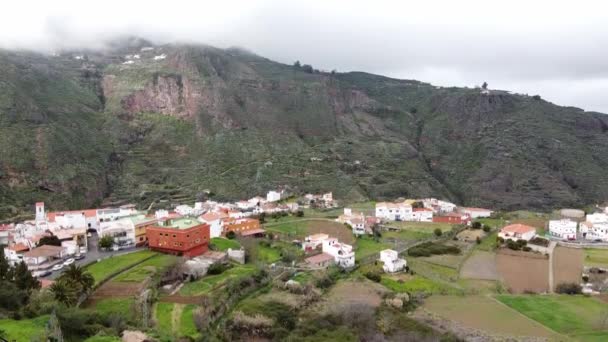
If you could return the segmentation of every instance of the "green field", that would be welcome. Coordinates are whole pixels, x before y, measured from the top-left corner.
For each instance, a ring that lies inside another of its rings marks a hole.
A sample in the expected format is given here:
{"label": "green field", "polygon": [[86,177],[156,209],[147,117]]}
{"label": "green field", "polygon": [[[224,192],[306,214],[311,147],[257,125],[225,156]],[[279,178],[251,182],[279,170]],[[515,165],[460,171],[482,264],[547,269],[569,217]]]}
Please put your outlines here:
{"label": "green field", "polygon": [[355,258],[358,260],[368,257],[375,254],[378,254],[380,251],[392,247],[388,244],[383,242],[375,242],[372,238],[367,236],[364,236],[357,239],[356,241]]}
{"label": "green field", "polygon": [[598,299],[581,296],[553,295],[554,296],[524,295],[519,296],[507,295],[499,295],[496,298],[503,303],[516,310],[528,317],[558,332],[572,337],[577,340],[584,341],[604,341],[608,340],[608,305]]}
{"label": "green field", "polygon": [[196,339],[200,335],[195,325],[194,320],[194,312],[197,306],[188,304],[184,307],[182,311],[179,326],[179,336],[187,336]]}
{"label": "green field", "polygon": [[169,266],[177,260],[176,256],[164,254],[159,254],[124,272],[113,278],[113,281],[126,282],[142,282],[148,277]]}
{"label": "green field", "polygon": [[239,265],[225,271],[221,274],[217,275],[209,275],[195,281],[186,283],[184,285],[180,290],[179,293],[184,296],[195,296],[207,293],[215,287],[225,283],[230,279],[250,275],[255,273],[255,267],[250,265]]}
{"label": "green field", "polygon": [[400,231],[390,231],[382,233],[382,240],[389,241],[393,239],[401,241],[414,241],[419,240],[428,239],[433,237],[433,231],[409,230],[402,230]]}
{"label": "green field", "polygon": [[241,246],[237,240],[232,240],[224,238],[218,237],[211,239],[211,243],[215,248],[217,250],[221,251],[225,251],[229,249],[229,248],[234,249],[240,249]]}
{"label": "green field", "polygon": [[166,336],[168,337],[173,335],[172,317],[172,313],[174,308],[174,303],[157,302],[155,307],[156,327],[157,332],[162,336]]}
{"label": "green field", "polygon": [[475,246],[476,249],[486,251],[491,251],[495,250],[496,240],[498,233],[497,231],[491,233],[482,239],[481,243]]}
{"label": "green field", "polygon": [[281,259],[281,254],[280,249],[267,246],[258,245],[257,248],[257,261],[261,261],[267,263],[272,263],[276,262]]}
{"label": "green field", "polygon": [[29,341],[45,333],[45,328],[50,316],[46,315],[31,319],[14,320],[10,319],[0,319],[0,329],[4,331],[5,335],[3,337],[10,341]]}
{"label": "green field", "polygon": [[103,281],[114,274],[157,254],[157,253],[147,250],[111,257],[90,265],[86,268],[94,277],[96,285]]}
{"label": "green field", "polygon": [[587,266],[599,266],[608,267],[608,249],[595,249],[585,248],[584,265]]}
{"label": "green field", "polygon": [[113,299],[104,299],[99,301],[95,303],[95,311],[103,315],[118,314],[124,317],[133,317],[133,306],[135,302],[133,298],[115,298]]}
{"label": "green field", "polygon": [[410,277],[401,281],[385,276],[382,277],[381,284],[393,291],[403,293],[403,292],[412,293],[422,292],[427,294],[446,293],[450,293],[450,288],[438,282],[416,275]]}
{"label": "green field", "polygon": [[396,227],[402,229],[412,231],[424,232],[432,234],[435,229],[439,228],[444,232],[448,231],[452,229],[452,224],[448,223],[421,222],[398,221],[396,222],[391,222],[387,225],[392,227]]}

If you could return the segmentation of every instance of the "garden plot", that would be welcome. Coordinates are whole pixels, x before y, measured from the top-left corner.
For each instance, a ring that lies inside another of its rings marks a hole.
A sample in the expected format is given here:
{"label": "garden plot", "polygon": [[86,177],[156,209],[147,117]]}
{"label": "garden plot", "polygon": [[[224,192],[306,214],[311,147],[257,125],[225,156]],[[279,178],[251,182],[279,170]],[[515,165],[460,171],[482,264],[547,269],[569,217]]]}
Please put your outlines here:
{"label": "garden plot", "polygon": [[499,275],[496,266],[496,256],[494,253],[483,251],[475,250],[464,263],[461,268],[460,273],[460,278],[470,279],[493,280],[499,280]]}

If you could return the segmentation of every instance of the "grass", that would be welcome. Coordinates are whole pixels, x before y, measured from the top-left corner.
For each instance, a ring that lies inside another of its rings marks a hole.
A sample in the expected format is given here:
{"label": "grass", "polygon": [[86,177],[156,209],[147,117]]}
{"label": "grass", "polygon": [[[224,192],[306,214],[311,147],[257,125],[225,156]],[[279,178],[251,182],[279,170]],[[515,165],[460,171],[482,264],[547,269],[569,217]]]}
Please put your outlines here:
{"label": "grass", "polygon": [[481,240],[481,243],[476,245],[474,248],[484,251],[492,251],[495,249],[497,234],[499,233],[496,231],[489,234]]}
{"label": "grass", "polygon": [[258,245],[257,248],[257,259],[258,261],[262,261],[268,263],[273,263],[281,259],[281,251],[277,248],[275,248],[267,246]]}
{"label": "grass", "polygon": [[593,249],[587,248],[583,251],[585,251],[584,262],[585,266],[601,266],[608,267],[608,249]]}
{"label": "grass", "polygon": [[335,237],[346,243],[353,243],[353,236],[350,229],[344,225],[326,218],[311,218],[303,217],[301,218],[289,217],[289,222],[282,222],[277,224],[270,222],[264,225],[265,229],[279,234],[285,240],[301,239],[309,235],[319,233],[325,233]]}
{"label": "grass", "polygon": [[428,231],[408,230],[403,230],[399,231],[391,231],[382,233],[382,240],[386,241],[390,241],[392,239],[403,241],[411,241],[427,239],[432,237],[433,233]]}
{"label": "grass", "polygon": [[356,245],[355,256],[357,260],[369,257],[380,252],[380,251],[391,247],[389,244],[382,242],[378,242],[367,236],[356,239]]}
{"label": "grass", "polygon": [[442,284],[426,278],[417,275],[413,275],[402,281],[397,280],[391,277],[383,276],[380,283],[392,291],[401,293],[405,292],[410,293],[416,293],[421,292],[429,294],[445,293],[449,292],[449,288]]}
{"label": "grass", "polygon": [[184,307],[181,316],[179,327],[179,336],[187,336],[196,339],[200,335],[194,323],[194,311],[197,306],[189,304]]}
{"label": "grass", "polygon": [[141,282],[150,276],[155,274],[159,271],[169,266],[174,263],[177,259],[177,257],[170,255],[163,254],[159,254],[151,258],[121,274],[114,278],[113,281],[126,282]]}
{"label": "grass", "polygon": [[433,296],[426,299],[423,305],[424,309],[447,319],[455,321],[467,327],[478,329],[498,334],[503,334],[513,336],[528,336],[553,338],[558,336],[539,323],[523,316],[487,296]]}
{"label": "grass", "polygon": [[95,303],[95,311],[103,315],[118,314],[123,317],[131,317],[133,313],[133,309],[134,299],[130,298],[117,298],[115,299],[104,299],[99,301]]}
{"label": "grass", "polygon": [[392,222],[388,225],[392,227],[396,227],[402,229],[412,231],[424,232],[433,233],[435,229],[439,228],[444,232],[452,230],[452,224],[448,223],[421,222],[397,221],[399,222]]}
{"label": "grass", "polygon": [[218,275],[209,275],[195,281],[186,283],[184,285],[180,290],[179,293],[184,296],[195,296],[207,293],[217,286],[224,284],[230,279],[251,275],[255,272],[255,268],[250,265],[238,265]]}
{"label": "grass", "polygon": [[172,313],[174,308],[174,304],[172,303],[159,302],[156,304],[156,308],[155,312],[157,325],[156,324],[156,329],[159,334],[166,336],[172,336],[173,334],[172,317]]}
{"label": "grass", "polygon": [[582,296],[577,296],[557,295],[551,296],[529,295],[514,296],[512,295],[499,295],[496,298],[503,303],[520,312],[524,315],[556,331],[570,336],[578,340],[585,341],[599,341],[608,339],[608,326],[600,320],[605,320],[608,315],[608,306],[596,299]]}
{"label": "grass", "polygon": [[91,273],[95,280],[95,286],[114,274],[157,254],[154,252],[145,250],[137,252],[111,257],[88,266],[87,271]]}
{"label": "grass", "polygon": [[220,237],[216,237],[211,239],[211,243],[217,250],[221,251],[225,251],[229,249],[240,249],[241,245],[240,244],[237,240],[232,240]]}
{"label": "grass", "polygon": [[423,259],[415,258],[408,258],[408,264],[415,272],[420,274],[429,278],[438,278],[442,280],[452,282],[458,280],[458,272],[456,268],[429,262]]}
{"label": "grass", "polygon": [[0,329],[4,331],[5,335],[3,337],[10,341],[29,341],[36,338],[45,332],[45,328],[49,318],[50,317],[47,315],[42,316],[31,319],[16,320],[8,319],[0,319]]}

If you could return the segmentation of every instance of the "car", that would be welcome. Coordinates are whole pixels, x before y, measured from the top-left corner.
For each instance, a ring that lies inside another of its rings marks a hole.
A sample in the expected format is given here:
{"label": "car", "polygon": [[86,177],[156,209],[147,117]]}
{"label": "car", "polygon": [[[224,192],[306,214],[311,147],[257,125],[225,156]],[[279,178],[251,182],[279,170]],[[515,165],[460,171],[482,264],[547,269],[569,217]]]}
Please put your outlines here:
{"label": "car", "polygon": [[66,260],[65,260],[63,264],[65,266],[67,266],[72,264],[76,261],[75,260],[74,258],[70,258]]}
{"label": "car", "polygon": [[75,255],[74,258],[76,260],[81,260],[85,258],[86,256],[86,254],[77,254],[79,255]]}
{"label": "car", "polygon": [[33,276],[38,278],[47,276],[53,273],[49,270],[39,270],[41,271],[36,271],[32,273]]}
{"label": "car", "polygon": [[64,265],[62,264],[58,264],[52,267],[52,271],[58,271],[62,269],[63,269]]}

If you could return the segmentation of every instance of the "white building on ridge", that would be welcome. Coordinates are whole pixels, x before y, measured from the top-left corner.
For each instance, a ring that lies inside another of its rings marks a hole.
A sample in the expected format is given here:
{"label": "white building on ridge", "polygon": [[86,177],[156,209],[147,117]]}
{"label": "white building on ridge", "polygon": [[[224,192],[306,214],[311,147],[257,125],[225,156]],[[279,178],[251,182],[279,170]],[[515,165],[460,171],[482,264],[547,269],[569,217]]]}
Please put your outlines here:
{"label": "white building on ridge", "polygon": [[380,251],[380,261],[384,262],[383,270],[388,273],[392,273],[401,271],[405,269],[407,265],[406,259],[399,258],[398,252],[390,249]]}

